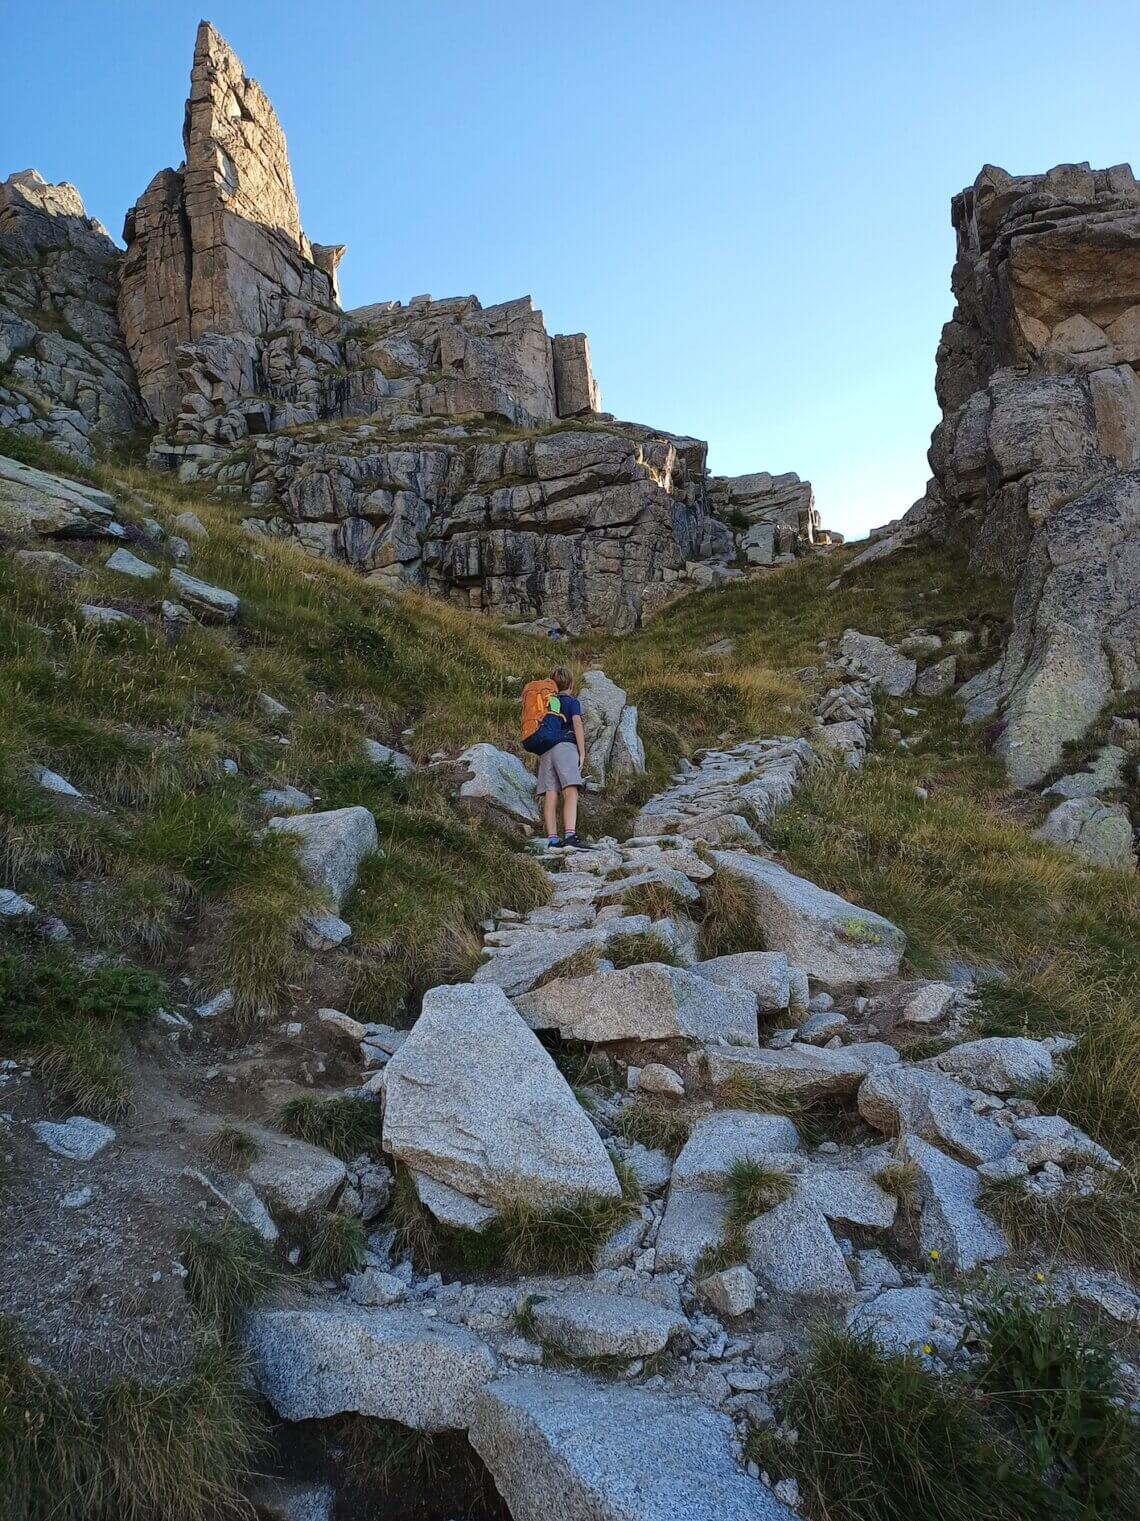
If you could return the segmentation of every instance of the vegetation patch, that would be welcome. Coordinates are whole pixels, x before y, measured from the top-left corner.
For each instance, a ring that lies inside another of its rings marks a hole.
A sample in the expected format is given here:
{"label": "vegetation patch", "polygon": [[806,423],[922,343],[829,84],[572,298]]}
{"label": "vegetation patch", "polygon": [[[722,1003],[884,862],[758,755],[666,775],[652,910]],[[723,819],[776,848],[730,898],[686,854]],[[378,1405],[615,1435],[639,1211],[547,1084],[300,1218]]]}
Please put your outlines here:
{"label": "vegetation patch", "polygon": [[235,1172],[244,1170],[259,1156],[261,1148],[255,1137],[241,1127],[225,1122],[216,1129],[206,1145],[205,1152],[207,1159],[225,1170]]}
{"label": "vegetation patch", "polygon": [[231,1216],[220,1227],[189,1226],[183,1232],[178,1243],[187,1271],[186,1286],[188,1295],[197,1312],[226,1336],[232,1332],[243,1313],[272,1291],[282,1277],[267,1246],[247,1224]]}
{"label": "vegetation patch", "polygon": [[362,1097],[348,1097],[329,1099],[306,1096],[288,1101],[277,1112],[277,1124],[287,1133],[330,1152],[344,1161],[379,1148],[380,1141],[381,1110],[378,1101]]}
{"label": "vegetation patch", "polygon": [[655,931],[621,934],[610,937],[606,944],[605,955],[618,969],[650,962],[678,966],[682,964],[674,949]]}
{"label": "vegetation patch", "polygon": [[58,1103],[104,1118],[124,1112],[130,1101],[130,1086],[120,1053],[125,1035],[151,1018],[162,1003],[163,982],[133,965],[103,961],[90,966],[69,950],[16,945],[0,952],[0,1047],[6,1054],[32,1060]]}
{"label": "vegetation patch", "polygon": [[517,1274],[540,1273],[565,1274],[589,1271],[597,1248],[637,1209],[627,1190],[620,1199],[605,1199],[586,1195],[551,1204],[537,1204],[522,1200],[508,1200],[499,1206],[497,1217],[479,1232],[441,1226],[420,1203],[410,1174],[404,1169],[398,1169],[387,1219],[395,1227],[400,1250],[409,1251],[423,1268],[452,1264],[465,1271],[486,1272],[503,1268]]}
{"label": "vegetation patch", "polygon": [[651,1150],[659,1150],[674,1158],[679,1154],[689,1136],[691,1121],[685,1113],[640,1097],[623,1109],[617,1127],[618,1134],[627,1142],[640,1144]]}
{"label": "vegetation patch", "polygon": [[263,1429],[239,1359],[228,1348],[214,1344],[199,1351],[184,1372],[158,1387],[124,1376],[91,1393],[25,1358],[13,1323],[0,1320],[0,1465],[5,1513],[23,1521],[152,1521],[201,1521],[202,1517],[235,1514],[242,1506],[242,1489],[263,1439]]}
{"label": "vegetation patch", "polygon": [[747,882],[738,874],[718,868],[713,876],[701,885],[699,948],[702,959],[763,949],[762,936],[758,922],[754,900]]}
{"label": "vegetation patch", "polygon": [[335,1213],[324,1213],[314,1229],[309,1246],[307,1264],[308,1272],[315,1279],[339,1282],[349,1273],[357,1272],[363,1266],[367,1233],[363,1221],[356,1217]]}

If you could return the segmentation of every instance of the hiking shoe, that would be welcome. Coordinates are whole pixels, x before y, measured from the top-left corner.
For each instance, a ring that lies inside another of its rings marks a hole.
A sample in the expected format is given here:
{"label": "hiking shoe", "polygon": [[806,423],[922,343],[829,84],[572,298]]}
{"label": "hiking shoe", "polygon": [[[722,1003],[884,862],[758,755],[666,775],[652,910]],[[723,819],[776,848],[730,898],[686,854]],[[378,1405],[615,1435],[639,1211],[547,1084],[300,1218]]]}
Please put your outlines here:
{"label": "hiking shoe", "polygon": [[565,848],[581,850],[589,850],[593,848],[590,844],[581,840],[576,831],[575,833],[566,835],[562,843]]}
{"label": "hiking shoe", "polygon": [[561,848],[562,842],[560,838],[556,836],[548,837],[546,844],[548,849],[552,849]]}

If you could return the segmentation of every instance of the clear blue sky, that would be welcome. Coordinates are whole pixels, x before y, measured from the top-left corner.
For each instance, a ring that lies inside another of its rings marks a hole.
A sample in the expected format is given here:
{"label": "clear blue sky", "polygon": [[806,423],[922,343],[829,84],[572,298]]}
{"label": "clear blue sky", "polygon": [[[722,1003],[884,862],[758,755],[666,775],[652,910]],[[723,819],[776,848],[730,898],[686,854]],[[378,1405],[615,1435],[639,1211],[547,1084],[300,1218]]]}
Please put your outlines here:
{"label": "clear blue sky", "polygon": [[[313,240],[348,244],[342,272],[343,303],[473,292],[486,304],[530,292],[552,331],[588,331],[605,406],[621,416],[708,438],[715,472],[793,469],[813,480],[825,522],[852,535],[903,511],[925,486],[927,437],[937,417],[932,386],[937,334],[951,310],[949,200],[988,160],[1020,173],[1087,158],[1097,167],[1132,159],[1138,136],[1134,63],[1140,51],[1140,7],[1132,0],[969,0],[886,3],[737,0],[274,0],[210,0],[207,13],[272,99],[287,133],[304,225]],[[0,175],[26,166],[78,185],[89,209],[118,236],[124,212],[159,167],[176,164],[194,32],[204,0],[0,0],[5,82],[0,97]]]}

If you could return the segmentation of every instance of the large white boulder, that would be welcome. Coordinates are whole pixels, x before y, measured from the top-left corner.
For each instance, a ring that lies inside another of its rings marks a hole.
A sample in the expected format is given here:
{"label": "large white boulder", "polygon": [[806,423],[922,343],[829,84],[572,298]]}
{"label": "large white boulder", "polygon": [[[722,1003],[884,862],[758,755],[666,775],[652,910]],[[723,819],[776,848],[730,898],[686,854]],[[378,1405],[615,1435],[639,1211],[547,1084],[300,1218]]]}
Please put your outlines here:
{"label": "large white boulder", "polygon": [[879,1068],[869,1074],[859,1088],[857,1101],[860,1114],[867,1123],[884,1134],[895,1135],[906,1131],[947,1148],[974,1165],[1003,1158],[1010,1150],[1014,1139],[1009,1129],[974,1111],[970,1094],[960,1084],[938,1072],[901,1064]]}
{"label": "large white boulder", "polygon": [[460,803],[476,810],[502,814],[514,822],[530,825],[539,823],[540,814],[535,791],[535,779],[519,758],[488,743],[477,743],[458,756],[454,766],[462,778],[458,788]]}
{"label": "large white boulder", "polygon": [[932,1057],[930,1064],[942,1072],[991,1093],[1004,1094],[1027,1090],[1051,1077],[1053,1073],[1052,1053],[1042,1042],[1022,1037],[986,1037],[955,1046]]}
{"label": "large white boulder", "polygon": [[790,872],[768,858],[737,851],[721,851],[714,856],[718,868],[732,872],[746,883],[751,893],[765,946],[771,951],[782,951],[790,963],[806,970],[809,975],[825,982],[873,981],[897,976],[906,941],[905,934],[884,917],[854,904]]}
{"label": "large white boulder", "polygon": [[478,1391],[497,1372],[497,1358],[479,1338],[466,1329],[404,1309],[364,1309],[343,1302],[330,1309],[271,1309],[255,1311],[248,1319],[244,1339],[256,1385],[279,1416],[290,1421],[320,1419],[353,1411],[427,1432],[466,1428],[472,1416]]}
{"label": "large white boulder", "polygon": [[659,963],[645,963],[631,967],[569,979],[558,979],[518,999],[518,1010],[533,1028],[557,1029],[564,1038],[596,1042],[630,1039],[651,1040],[685,1037],[708,1042],[738,1040],[754,1046],[758,1038],[756,996],[750,989],[719,986],[687,970]]}
{"label": "large white boulder", "polygon": [[690,970],[724,987],[748,987],[757,994],[759,1012],[778,1012],[788,1008],[790,995],[790,977],[788,959],[782,952],[753,951],[725,955],[694,963]]}
{"label": "large white boulder", "polygon": [[995,1222],[977,1206],[982,1186],[978,1173],[917,1136],[904,1134],[899,1144],[902,1160],[916,1164],[919,1173],[918,1190],[920,1202],[919,1243],[924,1253],[937,1252],[941,1261],[961,1271],[969,1271],[981,1264],[1003,1257],[1009,1250],[1008,1242]]}
{"label": "large white boulder", "polygon": [[732,1427],[727,1418],[694,1401],[611,1383],[600,1384],[572,1373],[524,1372],[489,1384],[478,1397],[468,1438],[488,1468],[515,1521],[747,1521],[793,1521],[793,1514],[765,1486],[747,1477],[732,1455]]}
{"label": "large white boulder", "polygon": [[425,996],[419,1020],[386,1067],[383,1147],[399,1161],[468,1195],[499,1203],[517,1200],[556,1202],[578,1195],[619,1198],[620,1186],[599,1135],[548,1053],[498,987],[467,984],[431,989]]}
{"label": "large white boulder", "polygon": [[844,658],[857,662],[868,674],[872,687],[881,690],[891,697],[902,697],[914,688],[917,672],[917,662],[878,637],[849,629],[844,632],[840,644],[840,653]]}
{"label": "large white boulder", "polygon": [[311,885],[322,888],[327,892],[334,908],[339,909],[355,884],[361,861],[379,848],[375,821],[370,811],[359,805],[319,813],[274,817],[268,821],[268,829],[292,836],[298,841],[297,854],[303,876]]}
{"label": "large white boulder", "polygon": [[579,691],[586,744],[587,766],[591,775],[601,785],[624,774],[640,773],[645,770],[644,749],[637,732],[637,709],[627,705],[626,693],[598,668],[585,673]]}

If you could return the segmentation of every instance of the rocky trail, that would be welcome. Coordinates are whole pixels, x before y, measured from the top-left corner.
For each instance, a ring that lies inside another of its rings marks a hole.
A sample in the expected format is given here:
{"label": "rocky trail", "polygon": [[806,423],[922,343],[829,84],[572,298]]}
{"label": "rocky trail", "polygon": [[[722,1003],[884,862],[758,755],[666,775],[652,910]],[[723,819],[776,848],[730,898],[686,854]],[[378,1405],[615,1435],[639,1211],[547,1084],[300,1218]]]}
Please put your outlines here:
{"label": "rocky trail", "polygon": [[[871,727],[875,675],[847,658],[822,702],[816,741],[769,737],[701,754],[642,807],[630,839],[579,852],[543,850],[551,898],[529,914],[502,913],[486,924],[484,960],[471,982],[432,989],[410,1031],[362,1023],[329,1009],[318,1020],[354,1056],[312,1074],[325,1098],[366,1094],[383,1105],[383,1163],[373,1153],[347,1161],[258,1124],[261,1155],[247,1171],[169,1160],[161,1194],[204,1192],[207,1215],[233,1210],[270,1241],[331,1209],[368,1220],[364,1259],[342,1281],[299,1278],[249,1316],[243,1335],[256,1385],[283,1423],[323,1421],[355,1412],[425,1433],[465,1432],[516,1521],[552,1516],[773,1518],[793,1513],[798,1492],[744,1457],[749,1432],[776,1423],[779,1394],[821,1313],[939,1368],[960,1363],[968,1314],[954,1279],[1009,1256],[1010,1245],[983,1205],[984,1186],[1016,1177],[1042,1193],[1095,1190],[1118,1163],[1066,1120],[1039,1112],[1027,1094],[1065,1060],[1065,1039],[970,1038],[972,984],[909,980],[899,972],[906,938],[893,924],[788,872],[764,850],[764,827],[829,750],[857,754]],[[494,1232],[521,1202],[551,1211],[609,1206],[616,1223],[597,1244],[589,1271],[511,1273],[492,1265],[465,1281],[445,1243]],[[155,1126],[149,1113],[59,1170],[58,1189],[89,1177],[117,1209],[116,1173],[136,1174]],[[727,877],[744,897],[752,945],[705,957],[716,927],[700,923],[712,890]],[[1057,1270],[1052,1287],[1136,1323],[1140,1300],[1121,1280]],[[202,1100],[166,1105],[166,1130],[191,1140],[228,1112]],[[332,1515],[334,1489],[281,1476],[273,1503]],[[407,1246],[408,1203],[429,1222],[443,1271]],[[274,1058],[264,1045],[216,1064],[209,1093],[222,1092],[254,1058]],[[938,1054],[911,1061],[907,1047],[934,1036]],[[328,1081],[355,1061],[364,1069],[356,1083]],[[393,1184],[404,1200],[393,1225]]]}

